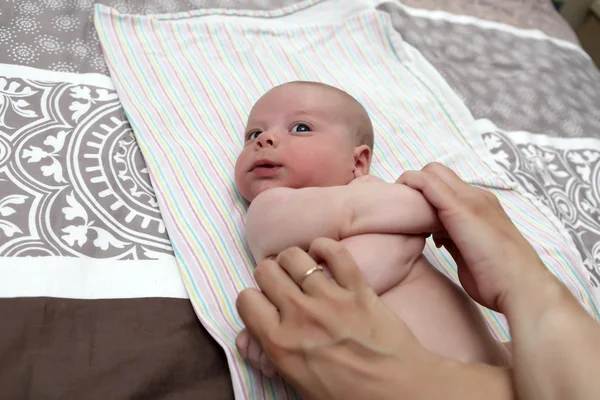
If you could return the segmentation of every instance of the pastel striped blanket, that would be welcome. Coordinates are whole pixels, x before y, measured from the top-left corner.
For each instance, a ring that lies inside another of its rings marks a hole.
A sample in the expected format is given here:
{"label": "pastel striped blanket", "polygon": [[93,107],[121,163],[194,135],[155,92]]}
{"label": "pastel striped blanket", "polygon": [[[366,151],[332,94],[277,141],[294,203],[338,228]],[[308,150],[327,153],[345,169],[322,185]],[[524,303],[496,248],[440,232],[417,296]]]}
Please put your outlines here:
{"label": "pastel striped blanket", "polygon": [[[252,370],[236,354],[234,340],[242,325],[235,309],[235,299],[240,290],[255,285],[252,276],[253,262],[244,238],[245,204],[233,186],[233,166],[243,141],[243,126],[252,104],[271,87],[290,80],[321,81],[346,90],[364,104],[373,121],[377,136],[372,173],[391,183],[405,169],[418,169],[428,162],[439,161],[457,171],[464,180],[493,191],[523,234],[532,242],[549,269],[559,277],[590,312],[598,314],[584,276],[581,258],[564,229],[553,215],[501,172],[492,160],[476,132],[472,115],[435,69],[392,28],[388,15],[375,10],[373,1],[308,0],[283,9],[265,12],[205,10],[174,14],[146,16],[121,14],[103,5],[96,5],[95,22],[114,83],[147,163],[158,201],[186,288],[199,319],[224,350],[228,359],[236,398],[285,398],[295,395],[282,381],[266,379]],[[449,255],[428,244],[424,254],[433,264],[456,281],[455,267]],[[503,316],[484,311],[492,331],[501,339],[508,339],[508,330]]]}

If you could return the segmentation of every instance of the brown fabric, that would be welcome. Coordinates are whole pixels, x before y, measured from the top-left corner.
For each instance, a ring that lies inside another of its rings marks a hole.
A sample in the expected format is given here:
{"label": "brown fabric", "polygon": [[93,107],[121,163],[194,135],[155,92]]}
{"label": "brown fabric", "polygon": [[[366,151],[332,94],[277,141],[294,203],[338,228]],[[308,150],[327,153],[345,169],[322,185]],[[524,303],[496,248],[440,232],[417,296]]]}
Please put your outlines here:
{"label": "brown fabric", "polygon": [[199,323],[188,300],[174,299],[156,299],[79,300],[44,298],[0,299],[0,399],[233,399],[233,394],[224,352]]}

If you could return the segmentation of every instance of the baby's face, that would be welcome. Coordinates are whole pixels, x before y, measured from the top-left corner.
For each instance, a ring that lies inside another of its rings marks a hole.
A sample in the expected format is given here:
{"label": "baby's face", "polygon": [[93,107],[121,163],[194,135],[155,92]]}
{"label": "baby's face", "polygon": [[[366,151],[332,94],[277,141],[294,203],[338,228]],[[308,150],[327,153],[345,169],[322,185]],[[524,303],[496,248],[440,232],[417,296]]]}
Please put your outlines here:
{"label": "baby's face", "polygon": [[346,185],[354,178],[354,159],[353,152],[355,143],[352,130],[339,95],[323,88],[306,85],[292,85],[274,88],[259,99],[251,110],[245,132],[245,144],[235,166],[235,183],[241,195],[250,202],[263,191],[276,187],[300,188],[305,187]]}

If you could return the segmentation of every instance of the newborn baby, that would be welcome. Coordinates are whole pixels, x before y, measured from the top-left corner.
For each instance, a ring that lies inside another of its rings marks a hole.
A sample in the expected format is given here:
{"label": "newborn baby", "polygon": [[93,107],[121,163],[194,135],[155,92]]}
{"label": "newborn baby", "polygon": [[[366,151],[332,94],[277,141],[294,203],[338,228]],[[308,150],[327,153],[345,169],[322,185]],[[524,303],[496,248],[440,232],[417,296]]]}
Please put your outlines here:
{"label": "newborn baby", "polygon": [[[247,214],[247,238],[250,249],[257,263],[294,245],[307,250],[312,240],[318,237],[327,237],[341,241],[352,255],[372,288],[383,300],[410,328],[424,346],[444,356],[467,362],[480,362],[498,365],[509,364],[506,347],[493,339],[477,307],[460,289],[432,266],[422,254],[425,244],[424,232],[434,231],[438,226],[437,214],[420,193],[400,184],[391,184],[369,175],[373,144],[373,128],[366,110],[351,96],[342,90],[317,82],[291,82],[273,88],[259,99],[250,112],[245,133],[245,144],[235,166],[235,183],[241,195],[251,203]],[[245,330],[236,339],[240,354],[269,376],[275,371]]]}

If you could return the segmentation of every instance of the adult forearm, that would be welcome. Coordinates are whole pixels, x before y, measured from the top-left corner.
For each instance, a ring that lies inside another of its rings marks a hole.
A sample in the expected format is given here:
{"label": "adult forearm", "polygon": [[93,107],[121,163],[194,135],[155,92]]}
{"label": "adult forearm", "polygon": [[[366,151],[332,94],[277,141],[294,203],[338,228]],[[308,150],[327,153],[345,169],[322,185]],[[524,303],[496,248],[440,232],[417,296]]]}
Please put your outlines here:
{"label": "adult forearm", "polygon": [[547,271],[540,271],[523,277],[520,283],[515,285],[518,289],[509,301],[507,298],[507,309],[503,310],[507,316],[511,330],[513,359],[515,372],[515,381],[519,397],[523,399],[563,399],[567,398],[580,399],[597,399],[600,392],[600,382],[592,376],[591,371],[600,371],[600,327],[577,302],[570,292]]}
{"label": "adult forearm", "polygon": [[470,364],[465,367],[463,372],[454,381],[454,391],[450,397],[441,392],[438,398],[453,399],[475,399],[498,400],[512,400],[516,399],[516,395],[512,378],[512,370],[504,367],[497,367],[480,364]]}
{"label": "adult forearm", "polygon": [[516,396],[511,369],[483,364],[467,364],[451,360],[443,360],[427,374],[420,374],[420,376],[427,376],[428,382],[423,382],[419,391],[406,398],[417,399],[439,399],[454,400],[475,399],[498,400],[515,400]]}

